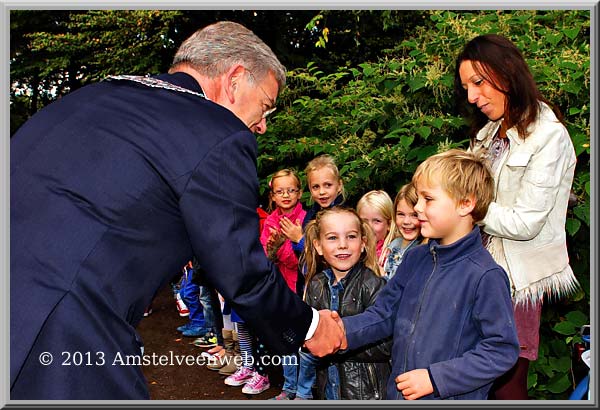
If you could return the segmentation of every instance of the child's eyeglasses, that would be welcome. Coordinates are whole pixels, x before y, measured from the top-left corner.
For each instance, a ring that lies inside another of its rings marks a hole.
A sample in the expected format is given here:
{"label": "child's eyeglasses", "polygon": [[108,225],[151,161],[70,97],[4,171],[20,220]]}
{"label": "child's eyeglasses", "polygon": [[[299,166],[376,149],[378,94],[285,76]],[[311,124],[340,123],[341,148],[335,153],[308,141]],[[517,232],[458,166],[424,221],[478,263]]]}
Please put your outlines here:
{"label": "child's eyeglasses", "polygon": [[297,189],[293,189],[289,188],[291,189],[273,191],[274,194],[278,196],[284,196],[286,193],[291,196],[291,195],[299,192],[301,190]]}

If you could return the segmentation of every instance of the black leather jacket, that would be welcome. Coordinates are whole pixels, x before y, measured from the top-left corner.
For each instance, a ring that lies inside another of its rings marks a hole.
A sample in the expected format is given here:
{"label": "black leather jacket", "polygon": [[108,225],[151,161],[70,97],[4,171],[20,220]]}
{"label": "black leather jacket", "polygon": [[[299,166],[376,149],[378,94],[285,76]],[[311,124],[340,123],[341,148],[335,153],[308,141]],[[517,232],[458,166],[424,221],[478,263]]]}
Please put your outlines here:
{"label": "black leather jacket", "polygon": [[[362,347],[358,349],[328,356],[322,359],[317,368],[317,390],[315,394],[315,399],[325,399],[325,389],[327,382],[327,367],[334,362],[337,366],[341,384],[337,386],[340,399],[367,400],[380,400],[386,398],[386,384],[391,371],[390,356],[392,341],[391,337],[382,341]],[[382,277],[378,277],[360,262],[348,274],[342,281],[343,290],[340,296],[340,306],[339,313],[342,317],[355,315],[361,313],[369,306],[373,304],[379,292],[387,282]],[[318,310],[323,309],[330,309],[331,296],[327,276],[322,271],[312,279],[306,291],[306,299],[307,303]]]}

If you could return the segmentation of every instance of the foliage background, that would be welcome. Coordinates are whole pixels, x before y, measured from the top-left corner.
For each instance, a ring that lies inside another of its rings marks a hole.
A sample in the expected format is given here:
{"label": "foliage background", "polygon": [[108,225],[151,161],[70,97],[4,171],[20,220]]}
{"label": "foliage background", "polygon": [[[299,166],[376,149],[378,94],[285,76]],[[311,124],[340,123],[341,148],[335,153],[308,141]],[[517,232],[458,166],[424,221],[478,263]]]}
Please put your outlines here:
{"label": "foliage background", "polygon": [[[467,147],[466,126],[456,112],[452,89],[455,57],[467,41],[477,35],[492,32],[508,36],[523,52],[544,95],[562,110],[579,159],[573,189],[578,203],[568,211],[567,232],[571,264],[581,284],[580,292],[566,300],[544,303],[539,359],[529,367],[529,396],[539,399],[566,399],[573,388],[572,347],[580,341],[577,330],[590,321],[590,15],[588,10],[538,10],[486,11],[400,10],[198,11],[112,10],[48,11],[15,10],[11,11],[11,134],[33,113],[60,96],[111,74],[152,74],[166,71],[177,45],[197,28],[224,18],[245,24],[270,45],[289,70],[288,82],[266,134],[259,137],[260,156],[258,161],[261,195],[266,205],[268,176],[282,167],[296,167],[304,179],[303,167],[315,156],[326,152],[336,158],[352,205],[370,189],[385,189],[393,199],[399,187],[408,181],[417,165],[431,154],[452,147]],[[308,202],[309,194],[305,191],[303,200]]]}

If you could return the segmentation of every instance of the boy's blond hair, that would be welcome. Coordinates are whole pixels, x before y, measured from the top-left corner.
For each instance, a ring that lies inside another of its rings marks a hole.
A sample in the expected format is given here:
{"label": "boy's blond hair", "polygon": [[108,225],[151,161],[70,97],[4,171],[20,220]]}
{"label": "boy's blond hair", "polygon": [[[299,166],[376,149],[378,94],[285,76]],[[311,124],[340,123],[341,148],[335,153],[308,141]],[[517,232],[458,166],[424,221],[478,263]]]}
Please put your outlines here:
{"label": "boy's blond hair", "polygon": [[494,181],[490,170],[485,160],[481,155],[457,149],[452,149],[445,152],[431,156],[418,166],[413,176],[412,183],[418,188],[417,180],[423,179],[428,183],[436,182],[457,202],[472,196],[475,200],[475,206],[471,214],[474,223],[483,220],[487,212],[489,205],[494,200]]}

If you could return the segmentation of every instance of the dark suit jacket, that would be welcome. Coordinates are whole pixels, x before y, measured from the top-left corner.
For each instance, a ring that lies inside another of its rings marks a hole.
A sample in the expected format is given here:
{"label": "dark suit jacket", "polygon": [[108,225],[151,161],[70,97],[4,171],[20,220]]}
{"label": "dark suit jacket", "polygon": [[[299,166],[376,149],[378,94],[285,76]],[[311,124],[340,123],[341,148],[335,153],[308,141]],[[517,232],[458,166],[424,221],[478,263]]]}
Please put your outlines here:
{"label": "dark suit jacket", "polygon": [[[312,317],[310,309],[288,286],[266,257],[259,241],[258,182],[256,167],[257,145],[254,134],[227,109],[195,95],[120,80],[100,82],[75,91],[42,110],[21,127],[11,140],[11,343],[11,399],[136,399],[148,397],[146,382],[138,365],[118,365],[126,355],[140,355],[140,346],[135,329],[155,291],[194,254],[207,274],[207,281],[215,286],[274,353],[289,353],[301,346]],[[185,73],[158,77],[199,93],[199,84]],[[40,364],[44,352],[53,354],[53,364]]]}

